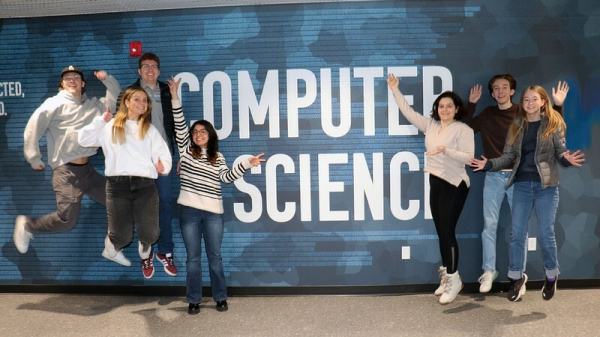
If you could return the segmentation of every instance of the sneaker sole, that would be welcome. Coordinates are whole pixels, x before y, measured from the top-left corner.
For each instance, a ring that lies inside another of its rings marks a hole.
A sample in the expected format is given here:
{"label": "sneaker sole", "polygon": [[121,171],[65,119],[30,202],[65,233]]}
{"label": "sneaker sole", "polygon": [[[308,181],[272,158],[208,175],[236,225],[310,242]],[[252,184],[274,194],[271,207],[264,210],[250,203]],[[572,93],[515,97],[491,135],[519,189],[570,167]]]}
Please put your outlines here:
{"label": "sneaker sole", "polygon": [[102,254],[103,257],[118,264],[128,267],[131,266],[131,262],[129,261],[122,261],[118,259],[114,258],[111,258],[106,251],[103,251]]}
{"label": "sneaker sole", "polygon": [[[21,254],[26,254],[28,250],[29,246],[29,242],[31,239],[28,240],[27,244],[24,244],[20,242],[19,237],[21,236],[19,232],[23,232],[25,231],[24,226],[24,221],[25,223],[28,219],[24,216],[21,215],[16,218],[15,224],[15,228],[13,234],[13,241],[16,248]],[[23,233],[23,235],[28,235],[25,233]]]}
{"label": "sneaker sole", "polygon": [[448,302],[444,302],[444,303],[437,301],[442,305],[446,305],[451,303],[456,299],[458,295],[462,290],[464,288],[464,284],[461,284],[461,288],[457,293],[455,297],[450,301]]}

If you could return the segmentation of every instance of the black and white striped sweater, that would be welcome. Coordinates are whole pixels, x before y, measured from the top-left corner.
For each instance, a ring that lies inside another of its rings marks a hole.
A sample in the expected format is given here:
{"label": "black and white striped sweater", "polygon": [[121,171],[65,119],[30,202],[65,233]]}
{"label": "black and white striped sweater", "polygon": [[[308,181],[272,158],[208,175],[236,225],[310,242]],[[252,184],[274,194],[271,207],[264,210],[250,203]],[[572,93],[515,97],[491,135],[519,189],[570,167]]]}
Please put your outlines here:
{"label": "black and white striped sweater", "polygon": [[191,153],[190,146],[189,128],[184,117],[180,100],[172,100],[176,140],[180,156],[180,174],[181,188],[178,200],[178,204],[196,208],[218,214],[224,214],[222,195],[221,183],[231,183],[244,175],[246,171],[252,167],[251,163],[247,159],[239,163],[231,170],[227,167],[225,159],[221,153],[218,153],[217,161],[216,165],[212,165],[204,154],[198,159],[193,157]]}

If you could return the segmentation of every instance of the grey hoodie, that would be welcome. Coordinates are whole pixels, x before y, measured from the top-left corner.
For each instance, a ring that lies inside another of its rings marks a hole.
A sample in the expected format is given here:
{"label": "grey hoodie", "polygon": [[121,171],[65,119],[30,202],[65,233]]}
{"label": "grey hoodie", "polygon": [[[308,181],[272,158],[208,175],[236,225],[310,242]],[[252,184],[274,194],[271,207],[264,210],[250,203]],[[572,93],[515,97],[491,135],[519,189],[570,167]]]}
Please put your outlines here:
{"label": "grey hoodie", "polygon": [[95,117],[103,114],[108,106],[114,114],[116,104],[116,100],[121,90],[119,83],[113,76],[107,75],[103,83],[107,87],[106,97],[99,99],[95,97],[89,98],[83,93],[81,101],[74,95],[62,89],[57,95],[49,98],[33,113],[28,122],[24,132],[24,157],[34,168],[43,164],[39,144],[39,140],[46,134],[48,156],[47,162],[54,169],[76,159],[93,156],[97,152],[97,148],[86,148],[79,145],[77,137],[79,130],[91,122]]}

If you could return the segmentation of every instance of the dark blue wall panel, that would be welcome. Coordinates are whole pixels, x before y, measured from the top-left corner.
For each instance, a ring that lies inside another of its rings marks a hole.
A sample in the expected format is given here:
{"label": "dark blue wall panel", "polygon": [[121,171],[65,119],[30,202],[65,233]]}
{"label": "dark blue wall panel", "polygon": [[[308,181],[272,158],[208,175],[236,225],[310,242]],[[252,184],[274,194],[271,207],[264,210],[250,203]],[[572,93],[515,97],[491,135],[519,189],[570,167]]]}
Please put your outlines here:
{"label": "dark blue wall panel", "polygon": [[[413,96],[415,109],[429,111],[434,95],[451,88],[467,99],[470,87],[478,83],[485,85],[478,111],[493,103],[485,88],[493,74],[510,72],[518,81],[516,102],[524,86],[537,83],[549,90],[560,80],[567,80],[571,88],[565,106],[568,148],[585,150],[588,160],[583,168],[562,170],[556,231],[563,279],[600,278],[598,207],[600,200],[599,160],[598,51],[600,47],[600,26],[595,19],[600,5],[591,1],[556,1],[530,2],[500,1],[383,1],[178,10],[41,18],[0,20],[0,284],[185,285],[185,253],[177,218],[173,220],[176,262],[181,273],[173,279],[159,269],[152,280],[144,280],[137,262],[137,243],[125,249],[135,266],[121,267],[101,257],[106,229],[105,209],[86,198],[78,227],[68,233],[36,235],[27,254],[18,254],[11,240],[16,215],[40,216],[56,208],[48,170],[35,173],[23,158],[23,130],[32,112],[58,89],[60,70],[71,63],[85,69],[88,95],[102,96],[105,88],[91,75],[94,69],[104,69],[116,76],[124,87],[137,79],[137,58],[129,57],[129,41],[142,41],[144,51],[156,52],[161,58],[161,79],[180,75],[186,83],[181,90],[187,120],[206,118],[207,111],[214,111],[214,123],[221,131],[221,150],[230,165],[241,156],[265,152],[269,162],[244,178],[245,184],[224,187],[226,230],[222,249],[229,286],[382,285],[437,283],[437,267],[440,263],[437,237],[426,207],[423,135],[398,134],[389,121],[388,92],[384,77],[389,72],[415,73],[400,80],[403,93]],[[458,228],[461,257],[459,268],[465,282],[475,282],[481,272],[482,174],[471,174],[472,188]],[[507,269],[510,214],[505,206],[498,235],[498,267],[503,278]],[[271,105],[263,124],[256,109],[251,112],[247,136],[243,135],[239,106],[249,99]],[[540,249],[529,253],[528,273],[532,279],[542,279],[543,269]],[[375,181],[374,196],[354,195],[357,183]],[[409,208],[409,200],[419,201],[418,212],[401,220],[393,210]],[[330,89],[332,120],[327,123],[323,113],[327,95],[324,89]],[[249,186],[259,191],[260,204],[243,190]],[[342,125],[349,122],[349,128],[334,137],[329,130]],[[256,218],[244,217],[236,209],[258,211]],[[102,154],[92,159],[98,170],[103,171]],[[289,92],[293,76],[298,75],[297,92]],[[211,100],[205,99],[205,84],[214,90]],[[290,217],[280,213],[288,207],[296,207]],[[534,222],[530,225],[530,237],[537,236]],[[410,258],[402,259],[402,247],[410,252]],[[210,78],[221,74],[221,81],[211,84]],[[301,105],[294,119],[292,104]],[[482,153],[480,138],[476,136],[478,154]],[[351,107],[341,118],[341,106]],[[177,196],[179,180],[172,187]],[[276,193],[267,192],[275,182]],[[411,159],[416,170],[408,170]],[[357,205],[364,205],[364,217]]]}

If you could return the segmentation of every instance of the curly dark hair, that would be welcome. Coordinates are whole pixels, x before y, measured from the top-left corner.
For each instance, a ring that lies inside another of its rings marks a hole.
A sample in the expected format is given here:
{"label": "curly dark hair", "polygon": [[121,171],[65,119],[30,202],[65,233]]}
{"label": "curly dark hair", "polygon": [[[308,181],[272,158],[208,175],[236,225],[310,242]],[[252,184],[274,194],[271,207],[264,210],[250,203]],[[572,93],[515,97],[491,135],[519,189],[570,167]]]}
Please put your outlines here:
{"label": "curly dark hair", "polygon": [[451,91],[445,91],[437,97],[433,104],[432,110],[431,117],[437,121],[440,121],[438,110],[439,103],[442,98],[450,98],[458,110],[455,116],[455,120],[461,120],[463,113],[463,103],[460,97],[455,93]]}

